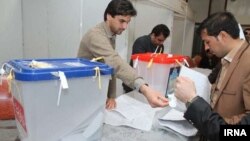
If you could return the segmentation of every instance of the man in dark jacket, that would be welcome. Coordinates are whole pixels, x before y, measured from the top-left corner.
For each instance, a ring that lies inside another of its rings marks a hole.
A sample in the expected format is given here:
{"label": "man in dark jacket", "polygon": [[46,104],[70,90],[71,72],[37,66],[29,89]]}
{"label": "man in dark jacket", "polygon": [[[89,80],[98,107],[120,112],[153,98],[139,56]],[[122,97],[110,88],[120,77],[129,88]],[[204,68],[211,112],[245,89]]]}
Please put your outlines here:
{"label": "man in dark jacket", "polygon": [[[201,135],[205,136],[208,139],[212,141],[218,141],[219,139],[220,125],[225,125],[227,124],[225,120],[216,112],[213,112],[213,111],[210,105],[202,98],[196,95],[195,88],[193,81],[190,79],[186,77],[178,77],[176,81],[176,87],[175,96],[186,104],[187,108],[186,112],[184,113],[184,117],[192,124],[197,128]],[[239,124],[250,125],[250,114],[248,114],[242,118],[237,124]],[[189,91],[186,91],[188,87]]]}
{"label": "man in dark jacket", "polygon": [[[163,53],[164,51],[164,46],[163,44],[165,40],[169,37],[170,33],[170,31],[168,27],[164,24],[157,24],[152,30],[150,34],[142,36],[136,39],[133,45],[132,54],[145,53]],[[127,93],[133,90],[134,89],[132,89],[123,83],[123,85],[122,83],[125,93]],[[130,61],[130,65],[133,66],[133,63],[131,59]]]}

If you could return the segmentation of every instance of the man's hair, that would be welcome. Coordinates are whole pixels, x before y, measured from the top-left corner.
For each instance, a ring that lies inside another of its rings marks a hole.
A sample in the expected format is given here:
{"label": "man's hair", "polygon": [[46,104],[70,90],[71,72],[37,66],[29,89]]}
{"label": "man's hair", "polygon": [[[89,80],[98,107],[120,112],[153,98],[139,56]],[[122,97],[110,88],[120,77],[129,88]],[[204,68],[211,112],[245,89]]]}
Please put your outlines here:
{"label": "man's hair", "polygon": [[170,31],[168,27],[166,25],[162,24],[159,24],[157,25],[152,29],[151,34],[155,33],[153,34],[156,36],[158,36],[162,34],[166,39],[170,34]]}
{"label": "man's hair", "polygon": [[117,15],[128,16],[128,15],[131,16],[136,16],[137,12],[130,1],[128,0],[111,0],[111,1],[108,5],[104,13],[104,21],[108,20],[107,19],[107,14],[109,14],[113,17]]}
{"label": "man's hair", "polygon": [[228,12],[219,12],[211,15],[202,22],[197,31],[197,32],[200,36],[202,32],[205,28],[207,30],[207,34],[211,36],[218,36],[221,31],[224,31],[228,33],[232,38],[237,39],[239,36],[239,28],[238,23],[232,13]]}

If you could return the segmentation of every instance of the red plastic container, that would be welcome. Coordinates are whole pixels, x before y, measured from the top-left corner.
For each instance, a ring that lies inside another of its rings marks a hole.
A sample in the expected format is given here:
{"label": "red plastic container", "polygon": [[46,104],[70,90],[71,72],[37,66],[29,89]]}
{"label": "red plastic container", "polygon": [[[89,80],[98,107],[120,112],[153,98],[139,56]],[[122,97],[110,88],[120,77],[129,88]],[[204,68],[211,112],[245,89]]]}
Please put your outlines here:
{"label": "red plastic container", "polygon": [[13,106],[12,96],[10,92],[9,91],[8,83],[6,79],[4,78],[2,78],[2,86],[0,83],[0,120],[6,120],[13,119],[15,118]]}
{"label": "red plastic container", "polygon": [[165,95],[169,88],[172,87],[172,83],[170,83],[169,77],[171,73],[172,75],[173,70],[176,70],[178,73],[180,69],[180,64],[184,64],[184,60],[187,58],[185,56],[174,54],[161,54],[147,53],[144,53],[140,54],[135,54],[130,57],[133,61],[134,67],[138,75],[143,77],[144,79],[149,85],[150,86],[159,91],[163,94]]}

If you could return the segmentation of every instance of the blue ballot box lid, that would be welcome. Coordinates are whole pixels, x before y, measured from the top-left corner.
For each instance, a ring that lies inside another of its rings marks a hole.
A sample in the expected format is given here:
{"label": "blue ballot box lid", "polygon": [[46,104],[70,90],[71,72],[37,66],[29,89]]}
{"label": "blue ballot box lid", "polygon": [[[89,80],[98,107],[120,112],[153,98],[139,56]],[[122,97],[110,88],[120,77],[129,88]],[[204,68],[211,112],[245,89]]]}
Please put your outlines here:
{"label": "blue ballot box lid", "polygon": [[55,74],[60,71],[64,73],[66,77],[66,78],[85,77],[91,76],[95,76],[97,72],[96,67],[98,67],[100,71],[100,75],[111,75],[113,72],[113,68],[112,68],[107,65],[103,63],[97,62],[93,62],[89,60],[80,58],[58,58],[54,59],[32,59],[10,60],[6,65],[5,69],[13,73],[14,77],[14,79],[24,81],[36,81],[45,80],[60,79]]}

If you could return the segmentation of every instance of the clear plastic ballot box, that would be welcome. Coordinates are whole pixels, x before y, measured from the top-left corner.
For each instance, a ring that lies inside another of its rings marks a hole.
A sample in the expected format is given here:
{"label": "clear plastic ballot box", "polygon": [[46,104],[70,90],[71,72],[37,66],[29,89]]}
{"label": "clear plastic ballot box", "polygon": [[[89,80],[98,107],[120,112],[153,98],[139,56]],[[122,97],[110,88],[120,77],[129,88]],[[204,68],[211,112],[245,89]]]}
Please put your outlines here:
{"label": "clear plastic ballot box", "polygon": [[[135,69],[138,75],[143,77],[148,84],[153,88],[161,92],[162,94],[167,95],[167,93],[171,93],[172,90],[173,92],[173,86],[175,78],[179,75],[180,69],[180,64],[184,64],[185,56],[179,55],[168,54],[148,53],[143,53],[139,54],[135,54],[130,57],[133,61],[133,66]],[[142,97],[143,99],[142,101],[146,102],[146,99]]]}
{"label": "clear plastic ballot box", "polygon": [[112,68],[102,63],[96,62],[92,62],[88,60],[76,58],[68,58],[66,59],[48,59],[26,60],[12,60],[6,63],[5,70],[10,73],[12,78],[11,83],[11,91],[13,95],[14,110],[18,129],[22,141],[92,141],[101,140],[104,111],[109,81],[113,70]]}

